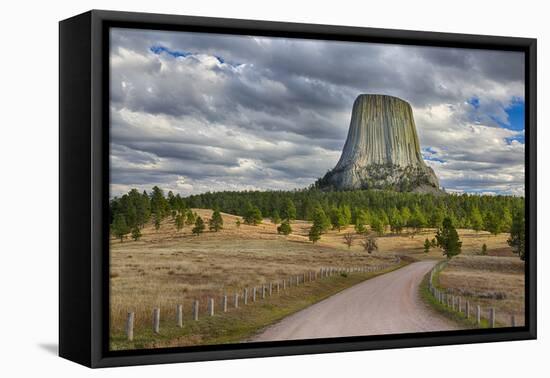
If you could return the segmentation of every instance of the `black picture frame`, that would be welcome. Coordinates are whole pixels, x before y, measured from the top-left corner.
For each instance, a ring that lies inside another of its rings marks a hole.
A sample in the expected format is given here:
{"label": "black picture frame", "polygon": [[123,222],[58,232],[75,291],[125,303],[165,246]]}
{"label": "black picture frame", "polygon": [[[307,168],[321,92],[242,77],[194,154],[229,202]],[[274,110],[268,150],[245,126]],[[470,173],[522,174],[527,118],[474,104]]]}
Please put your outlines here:
{"label": "black picture frame", "polygon": [[[59,23],[59,181],[60,224],[59,230],[59,356],[90,367],[102,367],[289,355],[503,341],[535,339],[537,334],[536,301],[536,39],[396,30],[290,23],[92,10]],[[520,51],[525,53],[526,154],[525,159],[525,187],[527,240],[526,277],[526,323],[525,327],[468,330],[439,332],[240,344],[112,352],[108,349],[108,271],[109,120],[108,31],[110,27],[224,33],[415,45]]]}

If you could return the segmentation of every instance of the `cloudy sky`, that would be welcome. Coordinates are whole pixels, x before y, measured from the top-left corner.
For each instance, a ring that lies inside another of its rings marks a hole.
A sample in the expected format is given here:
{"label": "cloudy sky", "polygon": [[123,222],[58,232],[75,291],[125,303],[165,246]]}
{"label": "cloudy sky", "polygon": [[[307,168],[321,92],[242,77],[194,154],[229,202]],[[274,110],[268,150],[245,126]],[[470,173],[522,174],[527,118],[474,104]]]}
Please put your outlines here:
{"label": "cloudy sky", "polygon": [[522,53],[480,50],[425,47],[176,32],[111,29],[111,196],[119,195],[133,188],[149,190],[154,185],[185,195],[210,191],[256,189],[290,189],[307,187],[337,163],[347,135],[353,101],[360,93],[380,93],[400,97],[412,105],[424,158],[437,174],[443,187],[449,191],[524,195],[524,62]]}

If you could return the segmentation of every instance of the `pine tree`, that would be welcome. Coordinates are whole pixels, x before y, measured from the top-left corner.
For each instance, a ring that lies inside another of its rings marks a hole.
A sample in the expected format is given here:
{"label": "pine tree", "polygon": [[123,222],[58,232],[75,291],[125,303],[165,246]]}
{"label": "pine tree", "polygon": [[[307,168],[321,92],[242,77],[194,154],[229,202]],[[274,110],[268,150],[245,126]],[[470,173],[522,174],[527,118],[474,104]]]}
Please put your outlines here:
{"label": "pine tree", "polygon": [[114,221],[111,228],[112,228],[112,232],[115,237],[119,239],[122,244],[123,240],[126,236],[130,230],[123,215],[124,214],[118,213],[115,217]]}
{"label": "pine tree", "polygon": [[431,243],[429,239],[427,238],[426,237],[424,244],[424,251],[425,253],[429,253],[429,251],[431,247]]}
{"label": "pine tree", "polygon": [[519,256],[521,260],[525,260],[525,219],[524,215],[523,210],[516,210],[512,217],[512,221],[510,229],[510,236],[507,241],[514,251]]}
{"label": "pine tree", "polygon": [[263,220],[261,211],[258,207],[254,206],[249,202],[246,207],[245,209],[245,213],[243,217],[244,221],[245,224],[252,225],[256,225],[261,224],[262,220]]}
{"label": "pine tree", "polygon": [[129,203],[126,217],[127,225],[129,228],[133,228],[138,225],[138,218],[136,208],[133,203]]}
{"label": "pine tree", "polygon": [[343,226],[344,227],[346,222],[345,217],[341,210],[342,209],[336,208],[338,207],[333,207],[330,211],[330,221],[332,225],[332,229],[337,229],[339,232]]}
{"label": "pine tree", "polygon": [[288,220],[286,220],[282,222],[280,226],[277,227],[277,231],[279,234],[288,235],[292,232],[292,229]]}
{"label": "pine tree", "polygon": [[168,208],[168,204],[165,198],[162,190],[158,186],[154,186],[152,191],[151,198],[151,209],[152,213],[156,214],[160,219],[163,219],[167,213]]}
{"label": "pine tree", "polygon": [[484,221],[483,223],[483,218],[480,211],[478,207],[473,207],[470,213],[470,223],[472,227],[472,228],[475,232],[479,232],[483,227]]}
{"label": "pine tree", "polygon": [[487,255],[487,245],[484,243],[481,248],[481,250],[480,254],[483,255]]}
{"label": "pine tree", "polygon": [[342,227],[345,227],[349,225],[352,221],[352,213],[349,205],[342,205],[340,209],[340,211],[342,215]]}
{"label": "pine tree", "polygon": [[294,203],[291,199],[287,199],[284,207],[282,213],[282,218],[288,220],[288,221],[295,220],[297,216],[297,211]]}
{"label": "pine tree", "polygon": [[133,240],[136,241],[140,239],[142,235],[140,230],[139,227],[135,226],[132,230],[131,235]]}
{"label": "pine tree", "polygon": [[363,223],[359,222],[359,218],[358,218],[354,227],[356,232],[359,234],[365,234],[367,231],[366,225]]}
{"label": "pine tree", "polygon": [[510,232],[513,223],[513,219],[512,215],[510,211],[506,206],[505,208],[501,208],[500,214],[501,222],[501,232]]}
{"label": "pine tree", "polygon": [[221,215],[219,210],[214,210],[212,217],[208,222],[209,224],[209,230],[212,231],[217,232],[223,228],[223,219]]}
{"label": "pine tree", "polygon": [[319,233],[323,233],[327,231],[330,227],[331,224],[329,219],[321,206],[317,206],[315,209],[313,216],[313,222],[314,226],[318,229]]}
{"label": "pine tree", "polygon": [[396,208],[393,208],[390,212],[389,218],[390,228],[393,233],[400,234],[402,231],[404,226],[401,214]]}
{"label": "pine tree", "polygon": [[311,228],[308,234],[309,240],[313,243],[315,244],[321,237],[321,231],[319,227],[314,224]]}
{"label": "pine tree", "polygon": [[197,236],[201,234],[205,229],[205,225],[203,219],[199,216],[197,216],[196,219],[194,228],[192,229],[192,233]]}
{"label": "pine tree", "polygon": [[184,225],[184,218],[183,214],[179,213],[181,214],[176,215],[175,220],[175,224],[177,231],[181,231]]}
{"label": "pine tree", "polygon": [[137,201],[138,204],[136,210],[137,210],[138,220],[139,226],[143,228],[146,223],[149,222],[151,215],[150,200],[148,194],[144,190]]}
{"label": "pine tree", "polygon": [[431,215],[430,222],[431,226],[437,228],[441,227],[445,212],[443,208],[439,207],[438,207],[433,210]]}
{"label": "pine tree", "polygon": [[367,230],[366,225],[370,223],[370,216],[369,212],[365,209],[361,210],[359,210],[356,215],[355,224],[355,229],[357,233],[363,234],[368,231]]}
{"label": "pine tree", "polygon": [[446,217],[443,221],[441,226],[438,230],[436,236],[437,241],[438,245],[442,248],[443,254],[449,259],[461,253],[461,249],[462,243],[459,238],[458,234],[450,218]]}
{"label": "pine tree", "polygon": [[492,234],[496,236],[500,233],[503,225],[502,218],[495,212],[490,212],[486,217],[486,229]]}
{"label": "pine tree", "polygon": [[[167,195],[167,203],[170,210],[175,210],[176,208],[176,198],[173,193],[172,191],[169,191]],[[172,216],[175,217],[175,215]]]}
{"label": "pine tree", "polygon": [[195,224],[196,220],[196,213],[194,213],[190,208],[187,212],[186,217],[186,222],[184,222],[188,225],[192,225]]}
{"label": "pine tree", "polygon": [[161,225],[161,215],[159,213],[155,213],[154,216],[154,226],[156,231],[158,231],[160,229]]}
{"label": "pine tree", "polygon": [[276,225],[280,223],[281,223],[281,219],[278,211],[275,209],[273,212],[271,219],[271,222]]}
{"label": "pine tree", "polygon": [[409,221],[411,217],[411,212],[409,208],[409,207],[406,206],[401,209],[401,218],[404,226],[408,226],[409,225]]}
{"label": "pine tree", "polygon": [[426,217],[424,215],[418,206],[415,206],[415,207],[411,216],[409,220],[409,226],[413,228],[413,232],[415,233],[419,233],[420,232],[422,228],[426,227],[427,223]]}
{"label": "pine tree", "polygon": [[371,228],[374,232],[380,236],[381,235],[383,235],[385,230],[383,229],[385,228],[383,222],[381,218],[377,216],[372,216],[371,219]]}

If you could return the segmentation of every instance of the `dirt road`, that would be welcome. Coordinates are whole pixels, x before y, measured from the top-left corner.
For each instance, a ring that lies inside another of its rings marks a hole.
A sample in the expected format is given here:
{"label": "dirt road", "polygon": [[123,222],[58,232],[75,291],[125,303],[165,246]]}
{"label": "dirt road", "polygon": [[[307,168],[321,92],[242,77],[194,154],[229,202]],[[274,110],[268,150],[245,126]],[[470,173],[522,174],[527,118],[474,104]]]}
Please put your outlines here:
{"label": "dirt road", "polygon": [[255,337],[250,341],[265,341],[370,335],[398,333],[436,331],[457,329],[456,325],[452,322],[430,310],[420,299],[418,291],[419,286],[424,276],[434,265],[435,261],[423,261],[413,263],[403,268],[374,278],[354,286],[296,313],[269,327]]}

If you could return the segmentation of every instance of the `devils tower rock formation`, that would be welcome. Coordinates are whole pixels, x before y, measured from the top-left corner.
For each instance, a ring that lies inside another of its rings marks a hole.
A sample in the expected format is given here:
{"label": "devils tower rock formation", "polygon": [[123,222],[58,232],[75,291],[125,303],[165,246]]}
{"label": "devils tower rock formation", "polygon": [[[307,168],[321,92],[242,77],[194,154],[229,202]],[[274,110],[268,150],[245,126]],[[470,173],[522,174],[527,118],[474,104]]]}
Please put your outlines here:
{"label": "devils tower rock formation", "polygon": [[341,157],[334,169],[330,171],[316,183],[317,187],[327,190],[380,189],[389,189],[399,191],[430,192],[439,192],[439,182],[433,170],[425,164],[421,156],[420,147],[411,107],[407,102],[392,96],[363,94],[358,96],[353,105],[352,116],[347,138]]}

